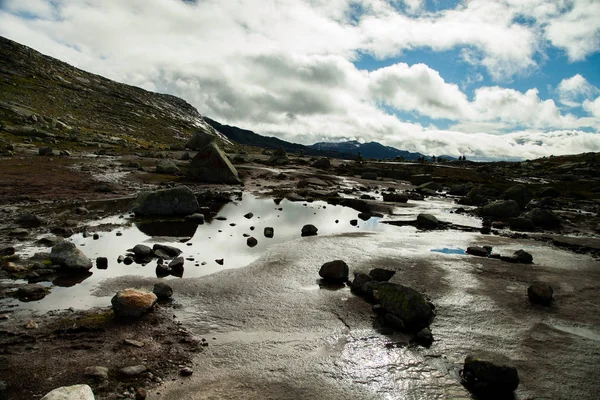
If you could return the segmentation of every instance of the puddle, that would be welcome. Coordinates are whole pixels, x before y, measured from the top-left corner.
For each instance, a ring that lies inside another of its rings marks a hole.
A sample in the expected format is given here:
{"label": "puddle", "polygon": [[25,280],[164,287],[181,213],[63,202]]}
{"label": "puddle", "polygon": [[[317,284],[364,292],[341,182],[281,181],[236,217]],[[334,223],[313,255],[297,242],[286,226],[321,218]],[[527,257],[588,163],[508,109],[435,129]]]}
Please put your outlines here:
{"label": "puddle", "polygon": [[446,247],[442,248],[438,248],[429,250],[432,252],[436,252],[446,254],[457,254],[462,255],[466,254],[465,250],[460,248],[449,248]]}
{"label": "puddle", "polygon": [[[96,284],[105,279],[128,275],[156,277],[156,260],[145,265],[134,263],[127,265],[117,262],[117,258],[139,243],[151,246],[157,242],[177,247],[184,252],[180,255],[185,258],[183,278],[204,276],[226,269],[243,267],[258,259],[270,246],[300,238],[302,225],[313,224],[318,228],[318,235],[326,235],[365,231],[391,231],[399,229],[379,222],[380,218],[374,217],[364,221],[357,217],[358,211],[342,206],[335,206],[319,201],[309,203],[284,200],[278,205],[271,199],[263,199],[245,194],[240,202],[225,204],[214,218],[208,218],[205,223],[200,225],[183,221],[153,221],[122,218],[111,216],[95,222],[99,225],[117,223],[122,225],[109,232],[98,232],[100,238],[94,239],[92,235],[84,237],[81,233],[70,238],[93,262],[98,257],[108,257],[108,268],[103,270],[92,267],[90,276],[78,276],[76,280],[55,279],[50,286],[50,294],[40,301],[24,303],[14,299],[5,299],[0,302],[2,308],[18,305],[18,309],[52,310],[72,307],[82,309],[109,304],[107,298],[95,297],[90,294]],[[31,247],[22,252],[31,255],[36,252],[50,250],[46,248]],[[274,227],[274,235],[271,239],[264,236],[264,227]],[[254,236],[258,242],[254,247],[247,246],[247,236]],[[250,219],[243,216],[250,212],[254,214]],[[170,276],[164,280],[181,278]],[[350,220],[355,220],[356,225],[351,225]],[[222,265],[216,261],[223,259]],[[92,226],[88,231],[94,233]]]}

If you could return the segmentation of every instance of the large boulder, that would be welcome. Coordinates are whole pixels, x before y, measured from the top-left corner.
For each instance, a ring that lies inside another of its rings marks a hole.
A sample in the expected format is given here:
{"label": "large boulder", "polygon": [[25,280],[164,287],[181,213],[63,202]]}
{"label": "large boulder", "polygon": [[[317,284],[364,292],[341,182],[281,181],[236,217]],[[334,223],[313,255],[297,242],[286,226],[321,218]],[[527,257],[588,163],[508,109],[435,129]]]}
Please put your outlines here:
{"label": "large boulder", "polygon": [[312,166],[312,167],[320,169],[330,169],[331,167],[331,163],[329,159],[327,158],[320,158],[310,165]]}
{"label": "large boulder", "polygon": [[338,283],[342,283],[348,281],[349,269],[348,265],[342,260],[335,260],[333,261],[327,262],[322,265],[319,271],[319,275],[322,277],[325,282]]}
{"label": "large boulder", "polygon": [[113,310],[116,316],[123,317],[138,318],[147,313],[152,311],[157,301],[157,296],[153,293],[129,288],[118,292],[116,294],[111,300]]}
{"label": "large boulder", "polygon": [[241,181],[235,168],[223,151],[218,147],[216,143],[212,142],[200,149],[196,155],[192,160],[189,167],[189,176],[194,179],[203,182],[207,182],[233,184],[239,184]]}
{"label": "large boulder", "polygon": [[465,360],[462,375],[466,384],[473,392],[477,393],[498,395],[504,393],[509,393],[515,390],[519,384],[519,378],[517,370],[513,362],[507,357],[503,355],[486,351],[480,351],[468,355]]}
{"label": "large boulder", "polygon": [[550,306],[552,302],[553,298],[553,288],[548,283],[540,281],[534,281],[528,288],[527,292],[529,301],[538,304],[546,306]]}
{"label": "large boulder", "polygon": [[133,211],[136,215],[145,216],[176,216],[189,215],[199,211],[200,207],[194,194],[187,186],[178,187],[153,191],[146,191],[139,194],[134,204]]}
{"label": "large boulder", "polygon": [[271,165],[284,165],[289,164],[290,160],[287,154],[283,148],[284,147],[279,147],[268,160],[267,163]]}
{"label": "large boulder", "polygon": [[432,313],[431,307],[423,295],[410,287],[394,283],[384,282],[378,286],[376,297],[378,298],[383,309],[394,316],[401,319],[404,327],[407,330],[416,332],[428,326]]}
{"label": "large boulder", "polygon": [[204,131],[197,131],[188,142],[185,147],[194,150],[200,150],[214,141],[216,137],[212,134]]}
{"label": "large boulder", "polygon": [[83,384],[78,384],[76,385],[59,387],[46,394],[41,400],[94,400],[95,398],[92,390],[90,386]]}
{"label": "large boulder", "polygon": [[556,229],[561,227],[562,223],[561,219],[556,214],[549,210],[537,208],[535,208],[524,215],[525,217],[531,220],[536,227],[547,229]]}
{"label": "large boulder", "polygon": [[533,199],[533,193],[525,186],[520,184],[511,187],[501,194],[500,199],[505,200],[512,200],[516,201],[520,208],[520,209],[524,209],[524,207]]}
{"label": "large boulder", "polygon": [[435,229],[439,226],[439,222],[437,218],[433,215],[424,213],[420,213],[422,214],[418,214],[416,222],[417,222],[417,227],[420,229]]}
{"label": "large boulder", "polygon": [[497,218],[510,218],[519,216],[520,212],[519,206],[517,202],[513,200],[498,200],[484,206],[481,210],[481,215]]}
{"label": "large boulder", "polygon": [[66,269],[74,271],[85,271],[91,269],[93,265],[92,260],[85,255],[74,243],[66,241],[62,241],[53,246],[51,250],[50,257],[51,262]]}
{"label": "large boulder", "polygon": [[483,194],[481,188],[471,188],[464,198],[460,199],[458,203],[463,205],[480,206],[487,204],[487,199]]}

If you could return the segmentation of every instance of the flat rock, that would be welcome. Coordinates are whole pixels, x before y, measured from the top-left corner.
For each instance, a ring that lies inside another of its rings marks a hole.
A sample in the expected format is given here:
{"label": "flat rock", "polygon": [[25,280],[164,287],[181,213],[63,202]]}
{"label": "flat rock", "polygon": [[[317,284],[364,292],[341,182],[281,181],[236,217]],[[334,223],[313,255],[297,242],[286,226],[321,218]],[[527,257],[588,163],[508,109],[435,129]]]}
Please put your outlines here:
{"label": "flat rock", "polygon": [[125,367],[119,370],[120,374],[126,377],[133,377],[141,374],[147,371],[147,367],[144,365],[137,365],[133,366]]}
{"label": "flat rock", "polygon": [[86,368],[85,367],[84,374],[87,376],[97,380],[102,381],[108,380],[108,368],[103,366],[91,366]]}
{"label": "flat rock", "polygon": [[519,382],[519,378],[517,370],[513,362],[507,357],[497,353],[486,351],[478,351],[467,356],[465,360],[462,375],[466,384],[473,392],[490,394],[509,393],[517,389]]}

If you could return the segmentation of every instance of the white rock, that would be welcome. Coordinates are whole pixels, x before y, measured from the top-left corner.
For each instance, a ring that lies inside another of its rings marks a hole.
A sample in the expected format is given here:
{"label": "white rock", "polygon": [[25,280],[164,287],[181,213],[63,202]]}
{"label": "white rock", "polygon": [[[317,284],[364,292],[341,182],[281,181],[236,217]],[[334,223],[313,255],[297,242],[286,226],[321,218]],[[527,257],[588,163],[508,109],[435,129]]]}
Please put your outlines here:
{"label": "white rock", "polygon": [[41,400],[95,400],[94,395],[90,386],[83,384],[79,384],[77,385],[60,387],[53,390],[44,396]]}

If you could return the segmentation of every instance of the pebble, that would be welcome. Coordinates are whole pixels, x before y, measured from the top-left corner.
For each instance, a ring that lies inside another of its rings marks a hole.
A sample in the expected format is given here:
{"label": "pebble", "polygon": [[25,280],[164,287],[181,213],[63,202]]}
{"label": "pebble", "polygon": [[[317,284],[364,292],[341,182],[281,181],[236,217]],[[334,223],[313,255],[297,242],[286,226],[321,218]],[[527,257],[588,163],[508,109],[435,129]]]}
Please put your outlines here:
{"label": "pebble", "polygon": [[193,374],[193,370],[189,367],[185,367],[181,369],[180,370],[179,372],[181,376],[191,376]]}
{"label": "pebble", "polygon": [[123,342],[125,344],[140,348],[141,347],[142,347],[146,344],[143,342],[131,339],[124,339]]}

